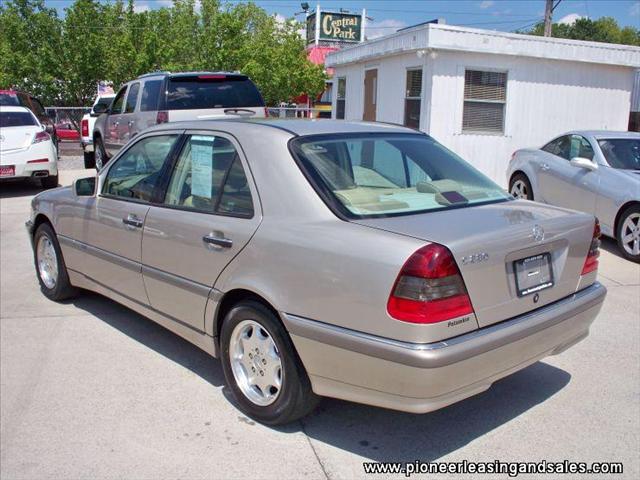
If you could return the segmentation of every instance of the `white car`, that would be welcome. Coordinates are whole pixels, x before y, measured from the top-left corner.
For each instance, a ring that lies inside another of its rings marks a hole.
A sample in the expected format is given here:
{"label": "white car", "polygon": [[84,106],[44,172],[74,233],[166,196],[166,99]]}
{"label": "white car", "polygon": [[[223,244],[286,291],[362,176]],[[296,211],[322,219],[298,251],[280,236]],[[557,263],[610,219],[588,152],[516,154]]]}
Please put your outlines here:
{"label": "white car", "polygon": [[84,162],[85,168],[95,168],[94,147],[92,134],[96,120],[99,115],[94,112],[97,105],[109,107],[113,100],[116,94],[104,94],[96,97],[90,112],[85,114],[82,118],[81,123],[81,145],[83,149],[84,157]]}
{"label": "white car", "polygon": [[0,180],[37,178],[41,180],[42,186],[46,188],[55,188],[58,184],[57,152],[51,137],[44,127],[31,111],[24,107],[18,106],[0,106]]}

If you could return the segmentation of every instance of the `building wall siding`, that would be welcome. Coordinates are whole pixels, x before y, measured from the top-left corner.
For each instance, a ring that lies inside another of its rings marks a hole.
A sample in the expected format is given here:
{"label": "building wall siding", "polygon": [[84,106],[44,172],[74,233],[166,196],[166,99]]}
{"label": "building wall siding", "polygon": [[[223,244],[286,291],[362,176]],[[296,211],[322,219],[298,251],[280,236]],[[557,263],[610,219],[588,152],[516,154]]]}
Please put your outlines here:
{"label": "building wall siding", "polygon": [[[468,161],[499,184],[506,186],[505,173],[511,154],[519,148],[542,145],[555,136],[569,130],[590,129],[627,130],[635,70],[628,67],[592,64],[492,54],[449,51],[430,51],[419,56],[414,52],[390,56],[368,63],[358,63],[336,67],[336,77],[347,76],[347,92],[345,120],[361,120],[363,109],[363,85],[365,68],[376,66],[378,70],[378,94],[377,121],[402,124],[404,118],[405,70],[423,64],[423,97],[420,128]],[[462,133],[462,120],[465,68],[506,71],[508,76],[504,135]]]}

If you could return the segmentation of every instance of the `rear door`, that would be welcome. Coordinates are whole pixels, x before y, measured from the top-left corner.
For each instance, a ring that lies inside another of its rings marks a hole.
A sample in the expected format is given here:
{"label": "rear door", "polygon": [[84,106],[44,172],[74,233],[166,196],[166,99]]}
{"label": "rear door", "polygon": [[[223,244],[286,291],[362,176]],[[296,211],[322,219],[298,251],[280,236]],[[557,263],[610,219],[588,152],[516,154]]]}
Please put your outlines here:
{"label": "rear door", "polygon": [[255,188],[248,174],[248,169],[238,144],[226,134],[217,132],[191,132],[188,136],[171,174],[162,204],[152,206],[147,214],[142,242],[143,277],[151,304],[155,308],[198,330],[204,330],[204,313],[209,293],[218,276],[227,265],[243,248],[256,230],[261,220],[261,214]]}
{"label": "rear door", "polygon": [[120,149],[119,136],[119,128],[125,104],[125,100],[128,86],[126,85],[120,89],[113,102],[105,123],[104,140],[104,145],[110,155],[112,155]]}
{"label": "rear door", "polygon": [[179,132],[152,135],[140,139],[115,160],[106,173],[101,183],[101,194],[87,199],[87,218],[82,219],[82,227],[78,233],[80,241],[86,245],[86,252],[83,272],[92,279],[106,287],[141,303],[148,304],[141,272],[141,246],[143,225],[151,204],[161,183],[163,167],[175,142],[179,137]]}
{"label": "rear door", "polygon": [[264,102],[257,88],[249,78],[243,75],[229,74],[194,74],[170,76],[167,80],[167,87],[162,110],[168,111],[168,121],[176,121],[217,118],[221,117],[260,118],[265,116]]}
{"label": "rear door", "polygon": [[571,134],[561,137],[552,144],[546,153],[546,159],[541,162],[539,173],[539,184],[543,199],[548,203],[590,213],[595,215],[596,193],[599,182],[599,170],[592,171],[572,165],[570,159],[576,157],[582,157],[594,161],[594,151],[588,140],[580,135]]}
{"label": "rear door", "polygon": [[137,134],[135,126],[136,113],[140,89],[140,83],[136,82],[131,84],[126,98],[125,107],[120,119],[120,123],[118,126],[118,143],[122,146]]}

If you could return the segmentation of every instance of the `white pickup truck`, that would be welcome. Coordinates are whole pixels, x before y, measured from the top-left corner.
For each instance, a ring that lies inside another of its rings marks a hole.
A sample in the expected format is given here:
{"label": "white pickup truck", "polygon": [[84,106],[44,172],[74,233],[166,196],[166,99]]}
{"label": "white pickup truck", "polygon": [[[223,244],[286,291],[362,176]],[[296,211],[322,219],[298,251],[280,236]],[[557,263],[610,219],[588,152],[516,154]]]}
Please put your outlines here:
{"label": "white pickup truck", "polygon": [[96,118],[100,115],[95,113],[95,109],[98,104],[110,106],[116,94],[104,94],[97,97],[96,98],[90,112],[85,114],[82,118],[81,123],[81,136],[80,140],[84,155],[84,164],[85,168],[95,168],[94,147],[92,134]]}

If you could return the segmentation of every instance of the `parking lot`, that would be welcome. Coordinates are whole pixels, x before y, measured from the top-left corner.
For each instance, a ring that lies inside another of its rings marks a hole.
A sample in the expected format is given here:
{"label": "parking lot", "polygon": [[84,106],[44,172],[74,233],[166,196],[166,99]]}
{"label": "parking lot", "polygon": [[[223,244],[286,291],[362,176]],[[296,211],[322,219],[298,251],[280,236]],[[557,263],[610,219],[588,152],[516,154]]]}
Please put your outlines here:
{"label": "parking lot", "polygon": [[[288,427],[268,428],[240,415],[226,390],[220,363],[155,323],[99,295],[88,293],[62,305],[49,301],[40,293],[24,223],[28,216],[30,199],[41,190],[36,186],[9,184],[0,186],[0,351],[1,477],[9,479],[54,478],[365,478],[362,461],[546,461],[624,462],[624,474],[614,478],[640,478],[640,267],[619,257],[614,241],[604,240],[600,265],[600,280],[609,290],[606,302],[587,339],[561,355],[547,359],[501,381],[483,394],[427,415],[410,415],[326,398],[314,414]],[[64,185],[81,175],[89,175],[71,149],[61,163],[60,181]]]}

